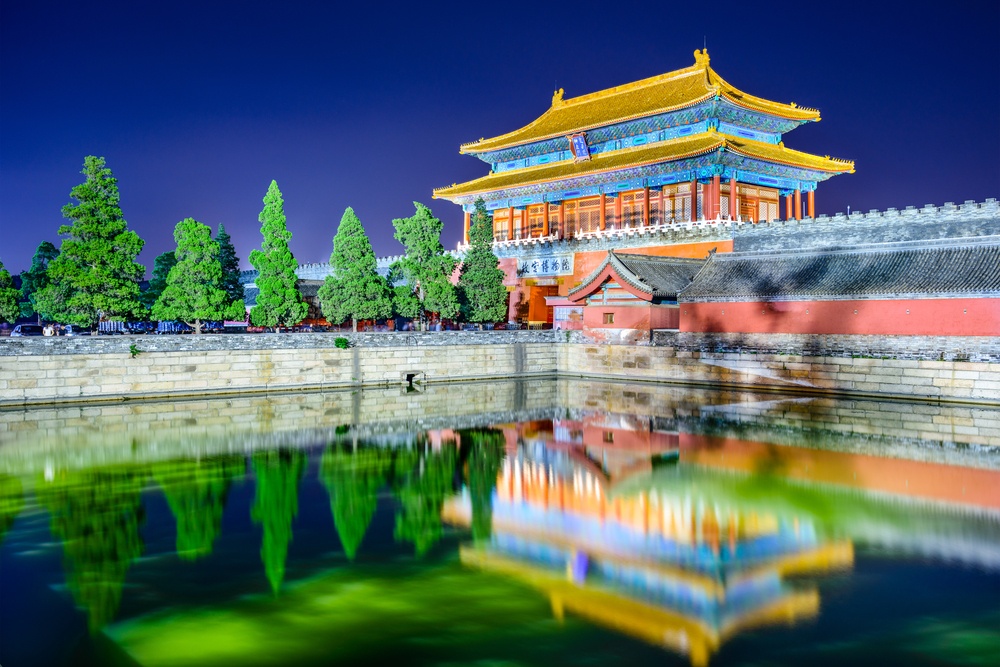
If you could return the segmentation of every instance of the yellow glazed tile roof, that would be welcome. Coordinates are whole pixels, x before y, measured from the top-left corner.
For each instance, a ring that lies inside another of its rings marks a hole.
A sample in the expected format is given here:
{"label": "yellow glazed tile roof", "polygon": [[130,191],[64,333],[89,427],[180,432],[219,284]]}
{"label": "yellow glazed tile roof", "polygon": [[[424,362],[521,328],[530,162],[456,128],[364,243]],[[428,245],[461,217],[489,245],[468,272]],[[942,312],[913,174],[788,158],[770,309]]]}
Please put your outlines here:
{"label": "yellow glazed tile roof", "polygon": [[595,154],[591,160],[577,162],[567,161],[522,169],[494,173],[478,179],[434,190],[434,198],[447,198],[564,179],[579,176],[686,158],[710,152],[724,145],[725,141],[723,135],[715,133],[702,133],[691,137],[609,152]]}
{"label": "yellow glazed tile roof", "polygon": [[688,137],[609,152],[595,154],[591,160],[577,162],[567,161],[522,169],[494,173],[478,179],[433,190],[433,197],[446,199],[560,180],[584,175],[618,170],[687,158],[708,153],[723,147],[736,153],[786,165],[831,173],[853,172],[853,162],[817,156],[776,145],[750,140],[732,138],[717,132],[711,131]]}
{"label": "yellow glazed tile roof", "polygon": [[507,134],[462,145],[460,153],[480,153],[567,135],[614,123],[671,111],[693,105],[718,95],[727,99],[737,105],[783,118],[800,121],[818,121],[820,116],[817,110],[767,100],[743,93],[718,76],[710,66],[707,51],[696,51],[693,66],[665,74],[574,98],[563,100],[561,88],[553,97],[552,107],[530,124]]}

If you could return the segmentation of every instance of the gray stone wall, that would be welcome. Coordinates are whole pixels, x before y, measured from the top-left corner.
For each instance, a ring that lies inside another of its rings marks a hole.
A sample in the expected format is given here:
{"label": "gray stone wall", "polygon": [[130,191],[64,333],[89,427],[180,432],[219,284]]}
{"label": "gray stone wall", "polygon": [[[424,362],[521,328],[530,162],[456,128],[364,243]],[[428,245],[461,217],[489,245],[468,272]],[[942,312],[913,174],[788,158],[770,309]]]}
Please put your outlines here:
{"label": "gray stone wall", "polygon": [[851,246],[904,241],[988,236],[1000,234],[1000,207],[996,199],[988,199],[981,203],[968,201],[960,205],[949,203],[940,206],[928,205],[922,208],[910,206],[902,210],[891,208],[884,211],[854,212],[849,215],[840,214],[830,217],[822,215],[814,219],[764,222],[755,225],[747,224],[734,224],[734,252],[803,250]]}

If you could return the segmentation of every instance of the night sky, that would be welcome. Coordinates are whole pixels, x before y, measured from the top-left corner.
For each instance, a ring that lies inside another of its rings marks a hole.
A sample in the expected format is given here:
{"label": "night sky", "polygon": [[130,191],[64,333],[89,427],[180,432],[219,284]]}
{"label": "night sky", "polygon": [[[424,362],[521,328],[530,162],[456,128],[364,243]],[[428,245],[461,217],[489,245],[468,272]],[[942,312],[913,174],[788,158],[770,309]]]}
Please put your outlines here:
{"label": "night sky", "polygon": [[495,2],[432,3],[242,2],[61,2],[0,0],[0,259],[13,274],[26,268],[39,241],[61,242],[57,232],[70,189],[80,182],[84,155],[103,155],[119,182],[125,218],[147,243],[139,260],[150,268],[155,256],[174,247],[172,232],[177,221],[190,216],[214,227],[224,223],[246,268],[248,252],[260,245],[258,215],[271,178],[283,192],[294,254],[300,263],[328,261],[336,227],[346,206],[355,208],[380,256],[402,252],[392,235],[391,219],[412,215],[414,200],[428,204],[445,223],[444,245],[452,249],[462,234],[460,207],[431,197],[432,189],[486,175],[489,166],[458,151],[460,144],[520,128],[547,110],[555,87],[572,97],[689,66],[695,49],[707,44],[713,68],[732,85],[754,95],[820,109],[823,120],[784,135],[787,147],[856,161],[857,172],[819,184],[818,214],[1000,197],[1000,2],[815,3]]}

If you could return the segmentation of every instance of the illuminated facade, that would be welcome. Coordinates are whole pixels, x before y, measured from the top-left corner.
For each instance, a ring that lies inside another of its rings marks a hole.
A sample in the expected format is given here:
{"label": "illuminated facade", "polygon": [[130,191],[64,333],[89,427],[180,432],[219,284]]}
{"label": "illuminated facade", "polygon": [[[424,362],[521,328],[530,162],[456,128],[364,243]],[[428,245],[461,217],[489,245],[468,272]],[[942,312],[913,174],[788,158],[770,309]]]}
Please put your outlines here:
{"label": "illuminated facade", "polygon": [[[695,51],[695,64],[685,69],[566,100],[561,89],[553,95],[551,108],[527,126],[500,136],[463,145],[460,153],[476,156],[491,166],[488,176],[435,190],[433,196],[460,204],[465,212],[465,240],[475,201],[482,198],[493,219],[495,247],[512,289],[511,318],[538,323],[552,320],[551,309],[545,309],[544,297],[561,297],[598,265],[610,248],[653,255],[704,258],[710,249],[733,250],[728,222],[778,219],[783,198],[786,218],[814,217],[816,185],[832,176],[853,171],[853,163],[785,148],[782,136],[800,125],[820,120],[818,110],[765,100],[743,93],[723,80],[710,66],[707,51]],[[719,228],[706,234],[704,227]]]}

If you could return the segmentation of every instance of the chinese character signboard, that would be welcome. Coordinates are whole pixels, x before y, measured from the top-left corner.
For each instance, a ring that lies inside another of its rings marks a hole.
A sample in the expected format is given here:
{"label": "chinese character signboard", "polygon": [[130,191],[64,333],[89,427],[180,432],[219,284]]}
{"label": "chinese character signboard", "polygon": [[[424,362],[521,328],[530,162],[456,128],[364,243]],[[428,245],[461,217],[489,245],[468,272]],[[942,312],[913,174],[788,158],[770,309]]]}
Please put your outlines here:
{"label": "chinese character signboard", "polygon": [[557,255],[553,254],[518,260],[518,277],[538,277],[568,275],[572,275],[574,262],[572,254]]}
{"label": "chinese character signboard", "polygon": [[570,146],[576,161],[590,160],[591,156],[589,151],[589,147],[587,143],[585,133],[578,133],[569,136]]}

